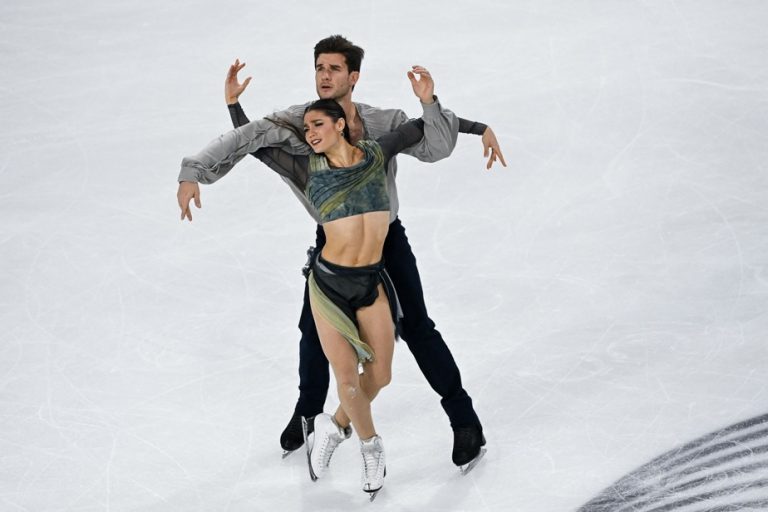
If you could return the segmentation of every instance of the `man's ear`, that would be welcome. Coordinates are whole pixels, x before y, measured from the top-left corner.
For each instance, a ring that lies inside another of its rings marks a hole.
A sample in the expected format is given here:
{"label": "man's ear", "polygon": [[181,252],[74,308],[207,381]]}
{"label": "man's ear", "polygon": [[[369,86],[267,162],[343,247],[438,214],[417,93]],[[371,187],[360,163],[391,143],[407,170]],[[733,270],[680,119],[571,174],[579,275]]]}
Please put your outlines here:
{"label": "man's ear", "polygon": [[355,86],[359,79],[359,71],[354,71],[349,74],[349,79],[350,85]]}

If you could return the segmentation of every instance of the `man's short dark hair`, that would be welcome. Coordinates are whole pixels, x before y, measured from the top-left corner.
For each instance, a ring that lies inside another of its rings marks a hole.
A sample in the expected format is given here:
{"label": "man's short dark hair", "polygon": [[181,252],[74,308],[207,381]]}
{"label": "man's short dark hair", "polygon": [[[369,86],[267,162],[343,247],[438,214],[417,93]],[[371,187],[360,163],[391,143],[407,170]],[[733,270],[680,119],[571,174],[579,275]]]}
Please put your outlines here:
{"label": "man's short dark hair", "polygon": [[361,63],[364,56],[364,51],[361,47],[354,45],[351,41],[340,35],[333,35],[319,41],[314,48],[314,62],[316,63],[319,55],[325,53],[335,53],[342,54],[345,58],[349,72],[360,72]]}

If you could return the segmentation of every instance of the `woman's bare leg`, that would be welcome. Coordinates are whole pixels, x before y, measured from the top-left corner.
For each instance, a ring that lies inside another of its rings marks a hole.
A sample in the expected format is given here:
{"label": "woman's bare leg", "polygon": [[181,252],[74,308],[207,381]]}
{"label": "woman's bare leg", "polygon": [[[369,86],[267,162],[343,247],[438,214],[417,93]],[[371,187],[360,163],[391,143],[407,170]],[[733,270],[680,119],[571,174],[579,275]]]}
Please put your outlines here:
{"label": "woman's bare leg", "polygon": [[350,419],[361,439],[366,439],[376,435],[371,414],[369,398],[362,389],[360,377],[358,373],[358,360],[356,351],[321,315],[317,314],[314,307],[311,308],[323,350],[332,368],[336,380],[339,399],[347,421],[344,425],[348,425]]}
{"label": "woman's bare leg", "polygon": [[[357,319],[362,340],[369,344],[375,353],[375,360],[371,363],[364,363],[363,368],[363,373],[359,376],[360,386],[368,399],[369,403],[376,397],[380,390],[390,382],[394,345],[394,328],[389,303],[382,285],[379,285],[377,298],[372,305],[358,310]],[[335,418],[338,424],[346,428],[350,423],[350,418],[346,413],[342,403],[335,413]],[[363,440],[371,436],[364,437],[358,430],[358,434]]]}

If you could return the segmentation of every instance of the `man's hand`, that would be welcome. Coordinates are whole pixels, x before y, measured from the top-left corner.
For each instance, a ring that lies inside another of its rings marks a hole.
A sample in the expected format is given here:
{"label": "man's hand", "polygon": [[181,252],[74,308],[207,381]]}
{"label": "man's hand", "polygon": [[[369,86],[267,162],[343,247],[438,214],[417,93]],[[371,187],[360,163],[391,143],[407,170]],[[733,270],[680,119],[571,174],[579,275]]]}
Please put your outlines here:
{"label": "man's hand", "polygon": [[[414,92],[423,104],[430,104],[434,102],[434,82],[428,70],[421,66],[412,66],[412,70],[406,74],[411,82]],[[420,75],[418,81],[416,75]]]}
{"label": "man's hand", "polygon": [[225,99],[228,105],[234,104],[238,102],[239,97],[249,84],[252,78],[253,77],[247,77],[244,82],[240,84],[237,76],[239,72],[245,65],[245,63],[240,63],[239,59],[237,59],[230,67],[225,82]]}
{"label": "man's hand", "polygon": [[487,164],[486,169],[490,170],[493,164],[498,159],[505,168],[507,166],[497,140],[495,134],[491,128],[488,126],[482,136],[482,141],[484,149],[483,157],[489,157]]}
{"label": "man's hand", "polygon": [[181,220],[183,221],[186,217],[190,221],[192,221],[192,216],[190,208],[190,200],[193,199],[196,207],[201,208],[200,192],[198,183],[183,181],[179,183],[177,195],[178,203],[181,210]]}

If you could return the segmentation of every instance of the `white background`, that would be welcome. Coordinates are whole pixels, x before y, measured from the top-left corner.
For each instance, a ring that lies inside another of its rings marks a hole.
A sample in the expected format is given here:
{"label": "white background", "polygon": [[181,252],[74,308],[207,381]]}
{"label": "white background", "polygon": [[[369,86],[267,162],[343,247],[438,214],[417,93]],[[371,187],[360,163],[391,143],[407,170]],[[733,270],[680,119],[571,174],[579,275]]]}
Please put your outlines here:
{"label": "white background", "polygon": [[[622,476],[664,452],[727,425],[767,412],[768,248],[768,35],[768,4],[757,1],[666,1],[306,2],[7,0],[0,4],[0,507],[1,511],[269,511],[275,510],[574,511]],[[371,505],[359,489],[359,456],[355,441],[340,446],[328,479],[310,483],[301,453],[281,461],[278,439],[297,398],[298,319],[304,282],[299,273],[315,225],[279,178],[250,156],[219,183],[202,189],[203,206],[191,224],[180,222],[175,195],[179,161],[231,127],[223,99],[223,78],[237,56],[255,78],[241,100],[252,119],[313,97],[312,47],[318,39],[340,32],[367,50],[355,100],[421,115],[405,74],[413,63],[430,68],[443,106],[494,127],[510,166],[486,172],[479,137],[462,135],[452,158],[430,166],[400,156],[400,213],[420,265],[429,311],[453,352],[485,428],[490,452],[474,472],[463,478],[450,461],[452,434],[446,417],[403,342],[396,347],[393,382],[375,402],[374,413],[389,457],[386,488]]]}

